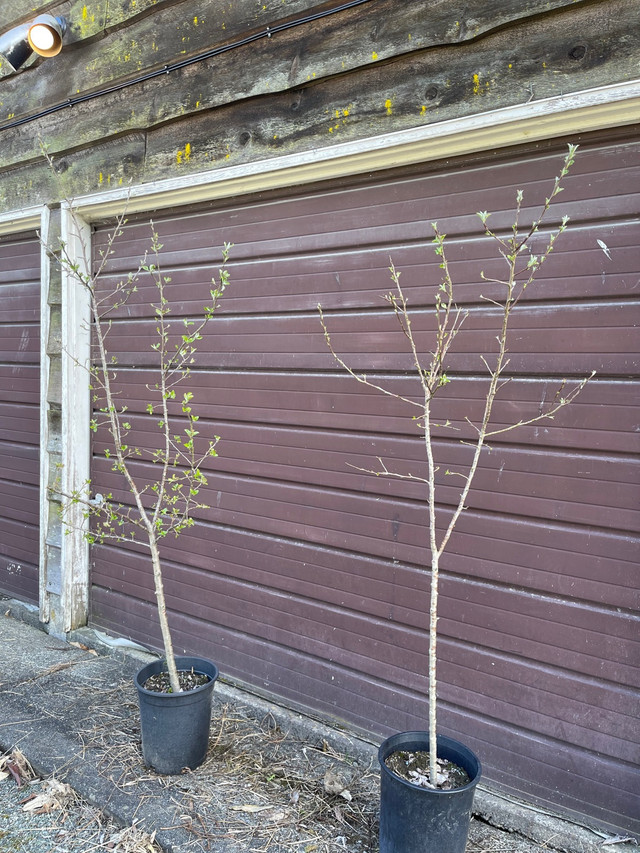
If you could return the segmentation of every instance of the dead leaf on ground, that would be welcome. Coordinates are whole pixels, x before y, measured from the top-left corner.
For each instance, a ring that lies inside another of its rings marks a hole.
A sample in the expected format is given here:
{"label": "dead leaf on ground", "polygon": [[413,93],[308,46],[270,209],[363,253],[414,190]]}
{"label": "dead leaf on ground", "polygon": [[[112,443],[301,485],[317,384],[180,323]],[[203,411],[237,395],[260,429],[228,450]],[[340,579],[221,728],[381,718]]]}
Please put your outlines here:
{"label": "dead leaf on ground", "polygon": [[23,802],[23,810],[35,814],[43,814],[62,809],[73,798],[73,791],[69,785],[59,781],[54,778],[43,780],[40,793],[33,795]]}
{"label": "dead leaf on ground", "polygon": [[334,795],[340,795],[349,801],[351,797],[348,787],[350,780],[349,774],[341,768],[334,766],[328,768],[325,772],[323,782],[323,786],[326,793]]}
{"label": "dead leaf on ground", "polygon": [[9,774],[13,777],[19,789],[24,783],[36,778],[36,774],[25,755],[20,750],[16,748],[9,753],[0,757],[0,779],[8,778]]}

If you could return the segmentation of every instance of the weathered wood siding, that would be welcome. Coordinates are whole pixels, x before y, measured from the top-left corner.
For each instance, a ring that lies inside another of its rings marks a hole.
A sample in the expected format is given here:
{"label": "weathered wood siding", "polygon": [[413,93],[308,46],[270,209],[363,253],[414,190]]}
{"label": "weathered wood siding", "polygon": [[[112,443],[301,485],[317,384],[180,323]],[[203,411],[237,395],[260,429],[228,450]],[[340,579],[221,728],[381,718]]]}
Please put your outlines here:
{"label": "weathered wood siding", "polygon": [[[489,0],[471,5],[461,0],[375,0],[313,20],[304,18],[342,6],[305,0],[252,2],[242,0],[222,5],[216,0],[160,0],[132,3],[127,0],[70,0],[45,6],[48,13],[66,15],[70,28],[61,54],[14,75],[0,77],[0,210],[61,194],[40,155],[39,138],[58,160],[68,195],[189,173],[310,149],[620,81],[637,76],[640,47],[635,34],[640,26],[640,8],[636,0]],[[0,15],[0,32],[32,17],[32,3],[4,3]],[[201,54],[221,50],[207,60],[160,73]],[[275,33],[226,50],[249,37],[264,35],[269,26]],[[9,71],[0,59],[0,76]],[[277,27],[297,23],[281,32]]]}
{"label": "weathered wood siding", "polygon": [[40,245],[34,234],[0,240],[0,591],[34,603],[38,601],[39,514],[39,449],[40,273]]}
{"label": "weathered wood siding", "polygon": [[[405,339],[379,297],[389,288],[389,254],[399,267],[418,330],[428,332],[438,266],[429,243],[429,222],[436,218],[449,235],[452,270],[470,313],[449,365],[456,378],[442,395],[439,418],[464,427],[464,415],[477,416],[484,370],[478,354],[492,348],[494,311],[480,300],[479,271],[499,273],[492,247],[479,237],[476,210],[494,210],[493,227],[507,228],[516,187],[525,186],[526,216],[542,199],[563,155],[557,151],[481,160],[338,188],[324,188],[155,217],[178,320],[203,304],[225,240],[234,241],[231,288],[201,348],[192,380],[204,431],[221,434],[220,457],[212,462],[202,525],[165,548],[171,618],[179,647],[213,656],[225,673],[295,703],[377,732],[425,727],[427,682],[425,511],[421,484],[371,477],[349,466],[371,467],[379,454],[395,469],[422,473],[420,434],[394,400],[374,394],[337,370],[323,339],[315,305],[322,302],[337,350],[353,365],[410,395],[414,389]],[[515,380],[504,389],[496,409],[497,424],[534,414],[562,378],[599,373],[577,402],[553,421],[501,437],[484,456],[475,487],[443,568],[440,683],[442,727],[475,747],[493,784],[614,827],[639,828],[632,794],[638,749],[636,720],[638,676],[637,594],[634,563],[638,556],[637,366],[638,195],[640,148],[636,143],[585,145],[554,217],[569,213],[573,225],[515,315],[509,356]],[[93,624],[159,646],[150,573],[144,553],[101,548],[94,550]],[[155,442],[152,419],[144,415],[155,325],[148,306],[154,295],[145,286],[110,332],[134,428],[147,447]],[[117,246],[109,275],[118,277],[136,265],[149,239],[149,224],[131,222]],[[464,463],[469,451],[447,430],[437,443],[441,473]],[[97,438],[93,474],[99,491],[120,489]],[[443,515],[456,498],[456,484],[443,480]],[[108,229],[97,231],[98,250]]]}

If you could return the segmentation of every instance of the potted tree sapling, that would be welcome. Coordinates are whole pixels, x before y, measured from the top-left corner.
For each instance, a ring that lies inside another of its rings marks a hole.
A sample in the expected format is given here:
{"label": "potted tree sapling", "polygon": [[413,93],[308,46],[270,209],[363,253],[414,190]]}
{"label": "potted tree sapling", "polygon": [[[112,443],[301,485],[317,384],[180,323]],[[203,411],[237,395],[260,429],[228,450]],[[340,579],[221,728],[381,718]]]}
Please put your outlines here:
{"label": "potted tree sapling", "polygon": [[[533,252],[532,244],[574,161],[576,146],[570,146],[559,174],[537,217],[529,225],[522,226],[523,190],[517,190],[513,227],[502,236],[489,227],[489,212],[478,213],[486,237],[495,244],[505,269],[504,278],[479,277],[490,286],[492,295],[479,297],[496,311],[496,324],[493,351],[479,354],[486,373],[486,385],[477,419],[465,418],[464,445],[470,445],[468,466],[463,470],[439,472],[436,438],[455,425],[434,419],[433,402],[453,379],[447,364],[468,313],[456,304],[455,287],[446,254],[445,237],[436,223],[432,223],[435,251],[440,263],[441,280],[436,289],[429,353],[422,355],[412,324],[412,315],[400,282],[400,273],[391,261],[390,272],[394,288],[385,298],[405,337],[419,391],[415,398],[399,394],[351,368],[335,350],[321,306],[319,310],[325,340],[335,360],[354,380],[396,399],[408,409],[421,434],[425,468],[424,475],[391,471],[379,457],[377,469],[358,469],[374,475],[422,482],[427,515],[424,570],[430,573],[430,597],[428,615],[428,731],[398,733],[385,740],[378,751],[381,766],[380,853],[463,853],[466,845],[474,792],[481,774],[481,762],[467,746],[439,733],[437,722],[437,663],[439,570],[452,535],[465,507],[483,451],[490,440],[516,429],[550,419],[577,397],[590,377],[569,386],[562,382],[553,401],[540,403],[537,414],[497,425],[492,419],[495,399],[507,381],[509,325],[514,310],[555,247],[557,238],[567,228],[568,216],[549,234],[539,255]],[[446,506],[440,495],[443,481],[460,483],[460,491],[453,506]]]}
{"label": "potted tree sapling", "polygon": [[[83,233],[68,202],[77,233],[72,237],[83,253],[82,263],[71,257],[64,243],[57,254],[61,265],[85,292],[89,305],[93,355],[88,370],[93,406],[91,429],[105,446],[104,454],[119,481],[116,494],[96,494],[90,481],[73,494],[61,495],[64,521],[65,510],[80,503],[86,526],[84,533],[89,543],[138,543],[148,552],[165,658],[144,666],[135,676],[140,708],[143,756],[145,763],[161,773],[170,774],[198,766],[205,758],[208,742],[213,687],[218,674],[215,663],[201,658],[175,655],[167,613],[162,571],[161,544],[167,536],[177,536],[194,524],[194,513],[204,508],[199,491],[206,485],[205,462],[217,455],[218,436],[208,439],[200,435],[192,391],[178,389],[188,378],[197,348],[230,279],[226,265],[231,245],[224,244],[218,280],[212,280],[210,299],[198,318],[170,323],[171,304],[166,292],[171,281],[161,270],[159,257],[162,246],[151,222],[150,246],[138,267],[113,286],[105,272],[125,220],[121,214],[96,262],[91,263],[90,248],[83,241]],[[112,327],[142,283],[155,288],[154,312],[155,328],[153,381],[146,385],[148,396],[145,410],[133,414],[118,384],[118,355],[109,348]],[[154,425],[158,435],[154,447],[136,440],[136,433],[145,418]]]}

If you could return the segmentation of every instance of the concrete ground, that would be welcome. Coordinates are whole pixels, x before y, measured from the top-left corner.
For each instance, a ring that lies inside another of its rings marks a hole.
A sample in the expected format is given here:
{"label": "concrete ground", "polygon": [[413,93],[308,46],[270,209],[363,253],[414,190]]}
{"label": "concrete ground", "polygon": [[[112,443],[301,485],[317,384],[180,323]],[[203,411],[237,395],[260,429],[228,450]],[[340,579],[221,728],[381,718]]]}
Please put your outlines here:
{"label": "concrete ground", "polygon": [[[374,746],[221,683],[216,684],[210,751],[203,767],[179,777],[161,777],[145,768],[141,759],[133,674],[150,656],[101,648],[98,656],[87,648],[101,646],[89,629],[74,635],[76,646],[40,631],[34,613],[15,601],[0,601],[0,754],[18,747],[40,775],[66,782],[83,798],[121,826],[134,826],[152,834],[163,849],[177,853],[212,850],[227,853],[252,850],[268,853],[352,850],[374,853],[376,846],[377,771]],[[475,794],[479,816],[472,823],[467,853],[534,853],[558,849],[570,853],[632,853],[638,846],[587,829],[481,789]],[[347,774],[351,801],[323,791],[323,776],[336,770]]]}

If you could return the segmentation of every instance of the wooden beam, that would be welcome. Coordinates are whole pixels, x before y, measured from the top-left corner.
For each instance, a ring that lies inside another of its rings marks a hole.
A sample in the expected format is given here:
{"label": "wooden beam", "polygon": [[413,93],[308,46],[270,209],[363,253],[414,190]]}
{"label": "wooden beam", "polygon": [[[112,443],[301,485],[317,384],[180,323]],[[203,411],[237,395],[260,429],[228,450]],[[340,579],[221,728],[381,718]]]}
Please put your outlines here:
{"label": "wooden beam", "polygon": [[[498,31],[469,45],[443,47],[419,53],[379,66],[373,66],[288,93],[255,98],[200,115],[193,115],[151,130],[147,137],[145,180],[156,179],[326,146],[388,132],[425,126],[579,90],[588,78],[589,88],[628,80],[640,57],[640,44],[630,38],[625,16],[608,18],[594,6],[568,11],[557,22],[559,35],[550,39],[548,25],[541,20],[529,21],[521,27]],[[598,33],[597,39],[589,39],[584,53],[574,58],[571,51],[585,43],[584,32]],[[635,6],[635,17],[640,30],[640,6]]]}

